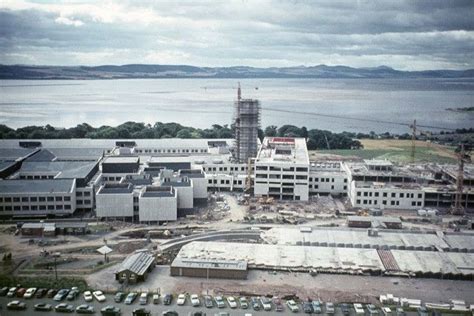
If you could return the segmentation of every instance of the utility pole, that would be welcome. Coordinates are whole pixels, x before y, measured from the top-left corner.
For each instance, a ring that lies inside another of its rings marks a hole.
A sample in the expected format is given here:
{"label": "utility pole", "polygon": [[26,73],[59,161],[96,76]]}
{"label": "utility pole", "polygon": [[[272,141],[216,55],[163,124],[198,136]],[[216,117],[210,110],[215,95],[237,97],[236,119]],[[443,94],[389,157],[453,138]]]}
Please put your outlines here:
{"label": "utility pole", "polygon": [[461,144],[458,153],[457,151],[458,167],[456,181],[456,187],[455,202],[453,207],[451,211],[453,215],[464,215],[464,209],[462,196],[463,194],[464,172],[464,162],[470,162],[470,157],[467,153],[469,149],[466,150],[465,145]]}
{"label": "utility pole", "polygon": [[410,127],[412,128],[412,139],[411,156],[411,163],[413,163],[415,162],[415,158],[416,142],[416,131],[417,133],[416,126],[416,118],[413,123]]}

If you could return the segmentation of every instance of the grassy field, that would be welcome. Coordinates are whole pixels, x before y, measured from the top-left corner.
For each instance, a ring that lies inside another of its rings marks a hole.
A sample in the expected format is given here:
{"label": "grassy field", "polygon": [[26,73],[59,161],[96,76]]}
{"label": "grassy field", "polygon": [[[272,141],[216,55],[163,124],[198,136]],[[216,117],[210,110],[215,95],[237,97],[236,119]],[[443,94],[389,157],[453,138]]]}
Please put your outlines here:
{"label": "grassy field", "polygon": [[[411,140],[383,140],[363,139],[359,141],[364,145],[364,149],[356,150],[328,150],[310,151],[310,159],[321,157],[321,155],[326,156],[340,156],[348,158],[351,157],[365,159],[387,159],[393,162],[399,162],[404,163],[411,162]],[[453,148],[431,143],[421,141],[416,142],[415,162],[422,162],[453,163],[456,161]]]}

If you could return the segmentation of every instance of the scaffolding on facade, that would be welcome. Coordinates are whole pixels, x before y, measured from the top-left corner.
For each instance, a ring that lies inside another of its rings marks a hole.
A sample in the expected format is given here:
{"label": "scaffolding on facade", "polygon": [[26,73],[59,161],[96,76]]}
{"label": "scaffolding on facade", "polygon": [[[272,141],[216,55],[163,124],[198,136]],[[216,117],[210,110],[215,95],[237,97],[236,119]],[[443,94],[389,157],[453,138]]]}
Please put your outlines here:
{"label": "scaffolding on facade", "polygon": [[241,99],[241,90],[239,82],[237,100],[234,104],[235,109],[234,114],[235,147],[235,158],[238,162],[247,163],[250,158],[256,158],[258,147],[258,131],[260,127],[260,116],[261,108],[258,100],[250,99]]}

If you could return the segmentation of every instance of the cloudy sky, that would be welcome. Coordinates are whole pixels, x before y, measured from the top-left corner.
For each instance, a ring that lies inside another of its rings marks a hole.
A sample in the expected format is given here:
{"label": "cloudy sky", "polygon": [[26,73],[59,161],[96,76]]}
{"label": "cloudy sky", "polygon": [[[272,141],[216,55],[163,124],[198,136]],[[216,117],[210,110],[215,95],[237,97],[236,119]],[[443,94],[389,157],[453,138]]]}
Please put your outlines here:
{"label": "cloudy sky", "polygon": [[135,1],[120,0],[114,1],[42,1],[0,0],[0,64],[90,65],[140,63],[173,64],[188,64],[200,66],[228,66],[243,65],[264,67],[326,64],[365,67],[385,65],[404,70],[443,69],[461,69],[474,68],[474,1],[430,0],[426,1],[402,0],[387,1],[357,0],[339,1],[257,0]]}

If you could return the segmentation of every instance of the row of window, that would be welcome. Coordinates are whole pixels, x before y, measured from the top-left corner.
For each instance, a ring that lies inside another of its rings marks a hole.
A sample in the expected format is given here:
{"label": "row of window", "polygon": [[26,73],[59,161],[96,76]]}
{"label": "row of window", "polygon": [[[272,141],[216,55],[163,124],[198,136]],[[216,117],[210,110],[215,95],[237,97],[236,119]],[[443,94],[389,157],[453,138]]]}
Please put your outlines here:
{"label": "row of window", "polygon": [[19,178],[23,180],[26,179],[32,180],[35,179],[35,180],[42,179],[54,179],[54,175],[33,175],[28,175],[26,176],[21,174]]}
{"label": "row of window", "polygon": [[[357,194],[357,196],[362,196],[362,193],[364,197],[370,197],[374,196],[375,197],[379,197],[379,192],[368,192],[366,191],[362,192],[358,191]],[[400,198],[415,198],[415,194],[413,193],[404,193],[402,192],[398,194],[399,199]],[[389,195],[393,198],[395,198],[397,197],[397,193],[395,192],[393,192]],[[388,197],[388,193],[386,192],[382,192],[382,197]],[[421,199],[423,197],[422,193],[418,193],[417,196],[417,198]]]}
{"label": "row of window", "polygon": [[269,174],[271,175],[265,174],[256,174],[256,178],[262,178],[267,179],[265,178],[274,179],[290,179],[295,180],[293,179],[300,180],[306,180],[308,176],[304,175],[289,175],[285,174],[281,175],[277,174]]}
{"label": "row of window", "polygon": [[138,153],[207,153],[207,149],[162,149],[164,150],[158,149],[139,149],[135,151]]}
{"label": "row of window", "polygon": [[[335,182],[335,178],[314,178],[310,177],[309,180],[311,182],[313,182],[314,179],[314,182]],[[347,179],[345,178],[343,182],[346,183],[347,183]]]}
{"label": "row of window", "polygon": [[21,205],[9,206],[11,205],[4,206],[0,206],[0,211],[36,211],[41,210],[39,211],[46,210],[71,210],[71,206],[70,204],[66,204],[64,205],[34,205],[28,206],[30,205],[25,205],[19,206]]}
{"label": "row of window", "polygon": [[58,201],[56,202],[65,201],[71,201],[71,197],[69,196],[54,196],[56,197],[51,196],[45,197],[42,196],[38,197],[0,197],[0,203],[17,203],[21,202],[25,203],[34,202],[44,202],[49,201],[47,202]]}
{"label": "row of window", "polygon": [[91,196],[91,192],[87,191],[83,192],[79,191],[77,193],[76,191],[76,196],[84,196],[86,197]]}
{"label": "row of window", "polygon": [[122,177],[116,177],[112,176],[106,177],[107,176],[102,176],[102,180],[105,181],[112,181],[110,182],[117,181],[121,181]]}
{"label": "row of window", "polygon": [[[319,189],[319,185],[315,184],[313,188],[313,185],[310,184],[309,187],[309,189]],[[335,186],[333,185],[331,185],[331,190],[334,190],[335,188]],[[345,191],[347,190],[347,186],[343,186],[343,190]]]}
{"label": "row of window", "polygon": [[[357,199],[356,202],[356,204],[369,205],[378,205],[378,200],[363,200]],[[398,206],[400,205],[400,201],[396,200],[392,200],[389,205],[394,206]],[[412,201],[411,204],[413,206],[422,206],[422,201]],[[382,205],[388,205],[388,201],[387,200],[383,200],[382,203]]]}
{"label": "row of window", "polygon": [[[208,184],[218,184],[219,182],[217,179],[209,179],[208,182]],[[241,180],[233,180],[233,184],[236,185],[242,185],[243,183],[243,181]],[[230,185],[230,180],[220,180],[220,185],[221,184],[223,185],[225,184]]]}
{"label": "row of window", "polygon": [[286,167],[279,168],[281,167],[267,166],[256,166],[256,170],[265,171],[269,171],[267,170],[274,171],[291,171],[291,172],[296,170],[296,172],[307,172],[308,170],[308,168],[304,167]]}
{"label": "row of window", "polygon": [[242,166],[240,167],[236,166],[234,167],[230,166],[232,167],[203,167],[203,171],[239,171],[240,168],[240,171],[246,171],[246,167]]}

